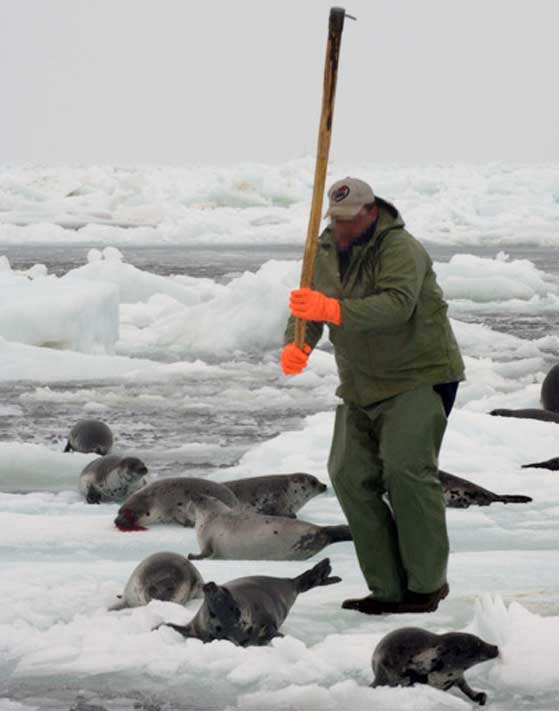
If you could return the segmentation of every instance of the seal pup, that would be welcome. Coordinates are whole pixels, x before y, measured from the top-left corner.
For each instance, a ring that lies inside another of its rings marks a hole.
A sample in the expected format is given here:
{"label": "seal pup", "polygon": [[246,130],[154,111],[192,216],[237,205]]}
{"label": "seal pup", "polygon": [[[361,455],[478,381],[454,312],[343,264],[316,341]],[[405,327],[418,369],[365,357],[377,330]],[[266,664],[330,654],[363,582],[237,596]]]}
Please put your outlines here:
{"label": "seal pup", "polygon": [[559,413],[559,363],[551,368],[543,380],[540,393],[541,402],[544,409],[552,412]]}
{"label": "seal pup", "polygon": [[86,419],[84,420],[79,420],[72,428],[69,434],[67,444],[63,452],[75,451],[86,453],[96,453],[100,455],[106,455],[112,447],[113,443],[113,435],[109,427],[103,422],[93,419]]}
{"label": "seal pup", "polygon": [[439,477],[442,484],[446,507],[453,508],[467,508],[472,505],[483,506],[487,506],[495,502],[508,503],[528,503],[532,501],[532,498],[524,495],[500,495],[490,491],[467,480],[466,480],[439,469]]}
{"label": "seal pup", "polygon": [[304,560],[310,558],[331,543],[353,540],[348,525],[320,526],[297,519],[275,516],[270,516],[231,509],[221,501],[209,496],[198,495],[191,498],[189,509],[193,511],[198,542],[201,550],[200,554],[189,554],[189,559],[196,560],[207,558],[242,560]]}
{"label": "seal pup", "polygon": [[159,626],[170,626],[185,637],[194,637],[206,642],[218,639],[226,639],[238,646],[265,645],[275,637],[282,637],[279,629],[287,616],[298,595],[315,587],[335,584],[342,580],[336,576],[330,577],[331,569],[330,559],[326,558],[312,568],[295,578],[281,578],[266,576],[251,576],[235,579],[220,586],[213,582],[203,585],[204,601],[198,612],[187,626],[165,623]]}
{"label": "seal pup", "polygon": [[194,565],[182,555],[172,552],[158,552],[147,557],[134,569],[126,584],[123,594],[116,596],[120,599],[110,607],[109,611],[146,605],[153,599],[168,601],[183,605],[192,599],[202,597],[203,579]]}
{"label": "seal pup", "polygon": [[527,464],[520,467],[523,468],[542,468],[547,469],[553,471],[559,471],[559,457],[555,457],[545,461]]}
{"label": "seal pup", "polygon": [[85,467],[80,475],[79,484],[79,490],[86,499],[87,503],[94,504],[110,501],[122,501],[147,483],[146,477],[148,470],[145,464],[139,459],[135,457],[122,457],[115,455],[106,455],[92,461]]}
{"label": "seal pup", "polygon": [[127,498],[119,510],[114,522],[118,529],[125,531],[134,530],[145,530],[145,527],[154,523],[164,523],[175,522],[187,527],[191,527],[195,524],[192,515],[186,511],[193,495],[203,494],[214,497],[232,507],[237,506],[237,500],[234,494],[225,486],[209,480],[192,477],[172,477],[158,480],[147,485]]}
{"label": "seal pup", "polygon": [[236,496],[241,503],[250,511],[262,514],[295,518],[297,512],[311,499],[327,490],[327,486],[316,477],[310,474],[298,472],[290,474],[280,474],[246,478],[223,482]]}
{"label": "seal pup", "polygon": [[426,684],[442,690],[447,690],[456,685],[469,699],[481,705],[486,704],[487,696],[484,692],[476,692],[467,683],[463,675],[466,670],[479,663],[496,658],[499,654],[499,647],[487,643],[473,634],[451,632],[446,634],[438,635],[416,627],[407,627],[392,631],[382,638],[375,648],[372,658],[372,668],[375,675],[372,687],[385,686],[410,686],[416,683]]}
{"label": "seal pup", "polygon": [[533,419],[541,421],[545,421],[559,423],[559,414],[555,412],[546,409],[530,408],[523,409],[493,409],[489,414],[493,416],[508,417],[527,419]]}

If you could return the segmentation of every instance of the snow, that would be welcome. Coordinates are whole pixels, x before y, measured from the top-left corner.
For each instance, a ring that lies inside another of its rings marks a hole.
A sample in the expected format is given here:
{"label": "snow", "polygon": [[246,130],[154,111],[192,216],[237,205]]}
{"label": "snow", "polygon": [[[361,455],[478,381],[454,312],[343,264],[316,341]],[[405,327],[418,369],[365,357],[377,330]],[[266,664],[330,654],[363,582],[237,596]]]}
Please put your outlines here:
{"label": "snow", "polygon": [[[126,168],[111,166],[0,166],[0,243],[49,242],[71,242],[121,245],[134,244],[301,244],[306,229],[313,182],[314,160],[308,157],[276,165],[248,164],[229,166],[192,165],[183,168],[144,166]],[[465,164],[347,164],[330,163],[327,183],[333,182],[341,176],[356,175],[370,182],[377,194],[396,203],[411,231],[429,241],[443,244],[468,245],[557,244],[557,227],[559,212],[559,166],[555,164],[534,165],[499,162],[481,165]]]}
{"label": "snow", "polygon": [[[300,261],[273,258],[222,279],[155,273],[124,258],[121,247],[135,243],[220,245],[302,243],[312,182],[311,162],[304,160],[278,166],[124,169],[105,166],[49,169],[0,166],[0,245],[82,242],[89,250],[84,260],[57,277],[40,263],[24,270],[13,269],[0,246],[0,700],[0,711],[70,708],[78,697],[108,710],[132,709],[135,699],[156,698],[176,709],[204,707],[220,709],[472,709],[464,695],[427,688],[372,688],[371,654],[381,637],[398,626],[417,625],[435,632],[466,630],[500,646],[501,656],[466,673],[470,685],[488,692],[488,709],[555,709],[559,674],[559,474],[520,465],[557,456],[559,424],[489,416],[496,407],[539,407],[541,383],[559,353],[556,328],[559,300],[556,271],[499,250],[515,244],[556,245],[559,216],[559,166],[487,166],[332,167],[332,174],[361,174],[401,209],[413,233],[457,247],[449,261],[434,263],[467,368],[441,450],[440,467],[499,493],[530,495],[533,502],[447,511],[452,554],[449,565],[450,596],[434,615],[370,618],[339,608],[343,598],[366,594],[351,543],[334,544],[310,562],[196,561],[204,580],[222,582],[251,573],[294,577],[326,555],[342,583],[301,594],[281,629],[285,636],[262,648],[239,649],[224,641],[185,640],[169,628],[154,629],[161,621],[187,622],[200,602],[182,606],[153,600],[147,607],[108,613],[108,608],[140,560],[157,551],[198,552],[195,531],[175,525],[156,525],[145,531],[122,533],[113,526],[118,504],[86,505],[77,489],[80,471],[97,455],[63,454],[66,435],[77,418],[96,415],[111,425],[118,450],[144,459],[153,477],[191,473],[219,480],[305,470],[330,485],[326,465],[333,428],[337,374],[333,355],[324,338],[301,375],[286,379],[278,365],[290,289],[299,283]],[[299,517],[322,525],[345,522],[331,486],[302,509]],[[545,323],[535,338],[519,334],[518,318]],[[467,253],[470,245],[492,245],[496,254],[482,257]],[[59,693],[65,705],[43,706],[43,697]],[[72,232],[59,225],[71,219],[89,225]],[[130,701],[114,707],[107,694]],[[125,222],[156,227],[116,227]],[[29,226],[8,224],[15,216]],[[499,331],[490,317],[501,315]]]}

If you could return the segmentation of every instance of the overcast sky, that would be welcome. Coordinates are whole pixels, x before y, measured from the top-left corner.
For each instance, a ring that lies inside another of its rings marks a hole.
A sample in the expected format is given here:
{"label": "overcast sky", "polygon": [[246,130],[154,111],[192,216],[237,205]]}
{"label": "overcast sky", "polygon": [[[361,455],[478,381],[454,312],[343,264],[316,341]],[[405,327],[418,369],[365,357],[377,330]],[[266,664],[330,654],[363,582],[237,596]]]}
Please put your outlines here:
{"label": "overcast sky", "polygon": [[[315,153],[320,107],[329,7],[336,3],[317,0],[0,0],[0,162],[27,161],[50,163],[227,163],[245,161],[277,162]],[[556,78],[559,70],[559,0],[348,0],[344,7],[359,20],[345,23],[341,50],[331,154],[335,160],[423,161],[490,160],[550,161],[559,159],[559,95]]]}

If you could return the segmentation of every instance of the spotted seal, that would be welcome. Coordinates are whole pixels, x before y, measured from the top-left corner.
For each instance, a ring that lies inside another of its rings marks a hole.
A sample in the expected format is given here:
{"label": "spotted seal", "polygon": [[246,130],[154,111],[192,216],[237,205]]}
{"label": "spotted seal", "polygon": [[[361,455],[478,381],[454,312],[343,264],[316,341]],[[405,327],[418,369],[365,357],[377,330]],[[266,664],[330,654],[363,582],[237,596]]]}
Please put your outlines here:
{"label": "spotted seal", "polygon": [[86,499],[87,503],[94,504],[111,501],[122,501],[147,483],[146,477],[148,470],[145,464],[139,459],[135,457],[122,457],[115,455],[106,455],[90,462],[82,471],[79,481],[79,489]]}
{"label": "spotted seal", "polygon": [[478,637],[472,634],[454,632],[438,635],[416,627],[405,627],[393,631],[384,636],[375,648],[372,658],[372,666],[375,676],[371,687],[386,686],[410,686],[416,683],[426,684],[442,690],[447,690],[456,685],[469,699],[481,705],[486,703],[487,695],[483,692],[475,692],[467,683],[463,675],[466,670],[479,663],[496,658],[499,654],[498,647],[487,643]]}
{"label": "spotted seal", "polygon": [[158,552],[147,557],[134,569],[126,584],[123,594],[118,596],[119,600],[108,609],[112,611],[146,605],[153,599],[168,601],[183,605],[192,599],[202,597],[203,579],[194,565],[182,555],[172,552]]}
{"label": "spotted seal", "polygon": [[226,486],[204,479],[192,477],[173,477],[156,480],[144,487],[127,498],[121,507],[115,520],[115,525],[122,531],[137,530],[145,530],[145,527],[157,523],[164,523],[175,522],[191,528],[194,524],[192,516],[186,511],[193,495],[203,494],[214,497],[228,506],[235,507],[237,503],[236,497]]}
{"label": "spotted seal", "polygon": [[195,560],[209,558],[244,560],[304,560],[311,557],[331,543],[353,540],[348,525],[320,526],[297,519],[277,516],[270,516],[231,509],[222,502],[209,496],[192,496],[189,511],[194,520],[199,545],[201,550],[200,554],[189,554],[189,559]]}
{"label": "spotted seal", "polygon": [[65,452],[74,451],[85,453],[95,453],[101,455],[106,455],[111,449],[113,445],[113,435],[109,427],[103,421],[92,419],[84,419],[77,422],[72,428],[69,434]]}
{"label": "spotted seal", "polygon": [[261,645],[267,644],[273,638],[282,636],[279,630],[299,594],[316,587],[338,583],[342,579],[331,575],[330,559],[326,558],[312,568],[294,578],[281,578],[266,576],[251,576],[235,579],[220,586],[213,582],[206,583],[203,588],[204,602],[195,617],[185,627],[168,623],[159,626],[169,626],[185,637],[194,637],[206,642],[218,639],[227,640],[238,646]]}
{"label": "spotted seal", "polygon": [[316,477],[310,474],[298,472],[290,474],[279,474],[245,478],[231,481],[223,482],[249,510],[262,514],[295,518],[298,511],[311,499],[327,490],[327,486]]}
{"label": "spotted seal", "polygon": [[508,503],[528,503],[532,501],[532,497],[521,495],[502,495],[496,494],[471,482],[439,469],[439,477],[442,484],[446,507],[451,508],[467,508],[472,505],[483,506],[487,506],[495,502]]}

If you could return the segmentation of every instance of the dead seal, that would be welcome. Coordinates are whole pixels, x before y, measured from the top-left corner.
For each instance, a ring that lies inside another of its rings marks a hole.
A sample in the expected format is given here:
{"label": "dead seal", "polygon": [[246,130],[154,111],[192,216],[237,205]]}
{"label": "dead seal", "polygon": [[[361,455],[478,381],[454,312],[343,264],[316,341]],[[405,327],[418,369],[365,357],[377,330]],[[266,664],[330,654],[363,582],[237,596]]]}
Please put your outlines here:
{"label": "dead seal", "polygon": [[221,501],[209,496],[193,496],[189,509],[194,520],[198,542],[201,550],[200,554],[189,554],[189,559],[194,560],[208,558],[242,560],[304,560],[310,558],[328,545],[337,542],[353,540],[348,525],[320,526],[297,519],[277,516],[269,516],[232,509]]}
{"label": "dead seal", "polygon": [[114,522],[118,529],[125,531],[134,530],[145,530],[145,527],[157,523],[164,523],[175,522],[191,528],[194,524],[194,520],[188,512],[188,506],[193,495],[208,495],[232,507],[236,506],[237,500],[234,494],[225,486],[209,480],[191,477],[173,477],[158,480],[147,485],[127,498],[121,507]]}
{"label": "dead seal", "polygon": [[158,552],[147,557],[135,568],[127,582],[123,594],[118,596],[119,600],[108,609],[111,611],[142,606],[147,604],[153,599],[168,601],[183,605],[192,599],[202,597],[203,579],[194,565],[182,555],[172,552]]}
{"label": "dead seal", "polygon": [[500,495],[466,480],[439,469],[439,477],[442,484],[446,507],[451,508],[467,508],[472,505],[479,506],[487,506],[493,503],[499,502],[507,504],[510,503],[528,503],[532,501],[532,498],[524,495]]}
{"label": "dead seal", "polygon": [[298,511],[311,499],[327,490],[327,486],[316,477],[310,474],[297,472],[298,473],[272,475],[253,477],[223,482],[247,509],[262,514],[295,518]]}
{"label": "dead seal", "polygon": [[84,419],[77,422],[72,428],[69,434],[65,452],[74,451],[85,453],[95,453],[101,455],[106,455],[112,447],[113,443],[113,435],[110,429],[104,422],[93,419]]}
{"label": "dead seal", "polygon": [[493,409],[489,414],[493,416],[508,417],[527,419],[532,419],[542,421],[559,423],[559,414],[550,410],[534,408],[526,408],[522,409]]}
{"label": "dead seal", "polygon": [[438,635],[416,627],[408,627],[395,630],[383,637],[376,647],[372,657],[372,666],[375,677],[371,687],[386,686],[410,686],[416,683],[426,684],[442,690],[447,690],[456,685],[469,699],[481,705],[486,704],[487,696],[484,692],[477,692],[470,688],[463,676],[466,670],[479,663],[496,658],[499,654],[498,647],[487,643],[475,635],[464,633],[450,633]]}
{"label": "dead seal", "polygon": [[105,455],[89,463],[82,471],[79,481],[79,490],[86,499],[87,503],[94,504],[111,501],[122,501],[148,483],[146,477],[148,470],[146,466],[140,459],[134,457],[122,457],[115,455]]}
{"label": "dead seal", "polygon": [[205,584],[203,588],[204,601],[201,607],[190,623],[184,626],[167,623],[160,626],[170,626],[185,637],[192,637],[208,642],[218,639],[228,640],[237,646],[265,645],[275,637],[281,637],[279,630],[299,594],[316,587],[338,583],[341,579],[335,576],[330,577],[331,569],[330,561],[327,557],[309,570],[295,578],[281,578],[266,576],[251,576],[235,579],[220,586],[213,582]]}

